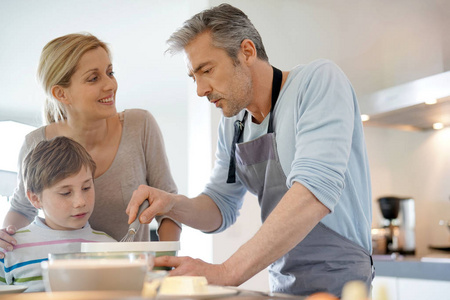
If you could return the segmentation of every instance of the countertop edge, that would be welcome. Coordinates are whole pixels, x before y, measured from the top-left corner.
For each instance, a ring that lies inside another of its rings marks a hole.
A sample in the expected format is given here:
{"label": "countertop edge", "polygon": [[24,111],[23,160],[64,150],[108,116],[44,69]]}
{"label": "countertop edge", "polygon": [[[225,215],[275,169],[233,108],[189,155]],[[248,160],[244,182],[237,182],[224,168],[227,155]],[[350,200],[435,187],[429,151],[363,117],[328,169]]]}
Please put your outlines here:
{"label": "countertop edge", "polygon": [[403,278],[420,279],[444,281],[450,281],[450,263],[429,262],[417,261],[405,261],[391,260],[393,261],[378,260],[374,260],[375,273],[375,277],[377,276],[398,277]]}

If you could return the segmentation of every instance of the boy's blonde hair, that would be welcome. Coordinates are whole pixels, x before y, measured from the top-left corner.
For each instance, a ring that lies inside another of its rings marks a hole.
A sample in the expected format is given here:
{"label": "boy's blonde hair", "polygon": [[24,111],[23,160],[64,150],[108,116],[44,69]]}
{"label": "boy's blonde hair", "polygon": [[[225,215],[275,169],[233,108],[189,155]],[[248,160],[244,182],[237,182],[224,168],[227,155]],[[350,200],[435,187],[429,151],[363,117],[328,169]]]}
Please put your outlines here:
{"label": "boy's blonde hair", "polygon": [[57,137],[52,139],[39,142],[35,148],[29,152],[23,162],[23,177],[25,186],[25,190],[40,195],[44,189],[52,186],[58,182],[66,178],[76,174],[84,167],[88,168],[92,173],[93,178],[96,169],[96,165],[89,153],[78,142],[66,137]]}
{"label": "boy's blonde hair", "polygon": [[47,124],[60,121],[67,118],[64,105],[54,98],[51,91],[53,86],[58,85],[65,88],[69,87],[71,82],[71,78],[75,71],[81,57],[87,52],[101,47],[110,55],[110,51],[107,45],[96,37],[88,33],[80,33],[78,34],[70,34],[56,38],[45,45],[42,51],[37,73],[39,80],[47,96],[44,109],[44,117]]}

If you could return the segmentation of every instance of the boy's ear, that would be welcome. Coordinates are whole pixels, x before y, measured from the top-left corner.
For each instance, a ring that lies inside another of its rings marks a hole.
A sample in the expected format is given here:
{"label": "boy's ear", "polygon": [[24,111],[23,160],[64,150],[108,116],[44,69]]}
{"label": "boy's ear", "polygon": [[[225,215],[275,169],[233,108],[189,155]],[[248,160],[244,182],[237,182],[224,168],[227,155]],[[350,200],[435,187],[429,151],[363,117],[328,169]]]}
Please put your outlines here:
{"label": "boy's ear", "polygon": [[31,203],[35,208],[40,209],[42,206],[38,195],[30,191],[27,191],[27,196],[29,200]]}

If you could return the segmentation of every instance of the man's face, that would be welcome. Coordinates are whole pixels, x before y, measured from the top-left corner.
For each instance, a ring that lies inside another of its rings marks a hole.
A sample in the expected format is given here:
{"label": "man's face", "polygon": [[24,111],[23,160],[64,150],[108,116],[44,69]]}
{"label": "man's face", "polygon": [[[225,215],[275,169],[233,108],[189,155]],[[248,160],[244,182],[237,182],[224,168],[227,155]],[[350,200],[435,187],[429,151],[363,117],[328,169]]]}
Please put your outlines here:
{"label": "man's face", "polygon": [[242,54],[238,54],[239,63],[233,61],[229,56],[225,50],[213,46],[209,31],[201,34],[188,44],[185,49],[187,64],[189,71],[189,76],[193,78],[197,85],[197,94],[200,96],[206,96],[210,102],[222,110],[224,117],[231,117],[237,114],[251,103],[253,97],[252,88],[252,82],[249,70],[242,62]]}

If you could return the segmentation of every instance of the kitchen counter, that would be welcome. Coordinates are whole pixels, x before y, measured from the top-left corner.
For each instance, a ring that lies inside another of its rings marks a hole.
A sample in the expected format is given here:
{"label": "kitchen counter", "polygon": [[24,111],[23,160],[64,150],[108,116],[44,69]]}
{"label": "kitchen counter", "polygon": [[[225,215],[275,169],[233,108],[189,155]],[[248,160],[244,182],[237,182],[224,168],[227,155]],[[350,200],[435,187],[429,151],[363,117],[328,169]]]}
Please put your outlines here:
{"label": "kitchen counter", "polygon": [[423,257],[405,256],[393,257],[385,255],[373,255],[375,270],[375,276],[397,277],[404,278],[434,280],[445,281],[450,281],[450,255],[446,254],[434,254]]}
{"label": "kitchen counter", "polygon": [[[87,299],[92,300],[148,300],[148,298],[141,297],[140,293],[123,291],[85,292],[78,291],[76,292],[34,293],[6,294],[0,296],[0,300],[83,300]],[[273,296],[261,294],[263,293],[244,290],[239,290],[235,295],[220,297],[221,300],[258,300],[281,299],[304,300],[306,297],[277,294]],[[157,299],[165,300],[176,299],[180,299],[180,297],[158,297]],[[183,297],[183,299],[200,299],[196,297],[188,298],[190,297]]]}

